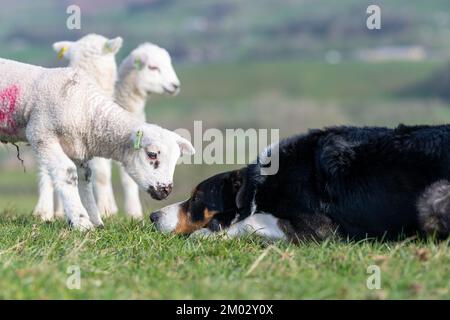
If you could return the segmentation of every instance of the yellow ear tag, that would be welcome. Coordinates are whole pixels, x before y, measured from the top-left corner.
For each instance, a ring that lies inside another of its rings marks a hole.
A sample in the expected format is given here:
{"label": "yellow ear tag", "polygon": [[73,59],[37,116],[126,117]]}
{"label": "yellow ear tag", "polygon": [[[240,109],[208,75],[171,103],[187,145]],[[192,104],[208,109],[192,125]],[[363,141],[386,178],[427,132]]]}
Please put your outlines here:
{"label": "yellow ear tag", "polygon": [[112,51],[112,50],[111,46],[109,42],[106,42],[104,46],[104,51],[107,53],[111,53]]}
{"label": "yellow ear tag", "polygon": [[134,148],[135,150],[139,150],[141,148],[141,144],[143,133],[141,130],[138,130],[136,133],[136,138],[134,144]]}
{"label": "yellow ear tag", "polygon": [[61,60],[64,56],[67,51],[68,51],[68,47],[67,46],[63,46],[65,47],[62,47],[59,51],[57,55],[58,60]]}
{"label": "yellow ear tag", "polygon": [[137,70],[141,70],[143,68],[143,64],[140,58],[136,58],[135,61],[135,69]]}

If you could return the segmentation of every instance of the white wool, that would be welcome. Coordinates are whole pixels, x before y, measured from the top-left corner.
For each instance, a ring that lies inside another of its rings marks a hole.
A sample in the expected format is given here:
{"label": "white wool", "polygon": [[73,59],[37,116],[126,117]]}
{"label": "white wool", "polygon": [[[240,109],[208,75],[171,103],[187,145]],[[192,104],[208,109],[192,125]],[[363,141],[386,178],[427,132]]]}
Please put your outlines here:
{"label": "white wool", "polygon": [[[36,152],[39,162],[50,174],[53,183],[62,199],[64,209],[71,223],[76,227],[82,229],[89,229],[95,224],[102,225],[98,210],[92,201],[93,197],[89,192],[89,169],[86,162],[94,157],[110,158],[122,163],[125,169],[144,191],[172,184],[174,168],[181,152],[194,153],[192,145],[186,140],[171,131],[146,123],[132,115],[103,94],[96,83],[82,70],[70,68],[47,69],[0,58],[0,93],[12,87],[17,88],[16,104],[9,116],[13,120],[5,125],[0,123],[0,141],[28,141]],[[158,151],[160,165],[156,169],[146,156],[148,151]],[[137,151],[133,148],[138,130],[143,133],[142,143]]]}
{"label": "white wool", "polygon": [[[122,38],[118,37],[113,39],[109,39],[100,35],[94,34],[89,34],[76,41],[61,41],[53,44],[53,49],[58,53],[58,57],[69,60],[69,66],[75,68],[85,71],[101,89],[105,95],[112,97],[117,76],[117,68],[115,59],[115,55],[122,46]],[[117,212],[117,206],[112,192],[111,173],[111,160],[97,158],[92,160],[90,164],[93,174],[94,184],[97,197],[97,204],[101,212]],[[38,202],[34,210],[35,213],[45,220],[51,220],[55,216],[62,216],[61,206],[57,206],[61,201],[57,196],[54,198],[53,186],[47,172],[40,167],[39,197]]]}
{"label": "white wool", "polygon": [[[155,93],[159,94],[164,93],[175,95],[179,93],[180,82],[174,70],[169,53],[164,49],[156,45],[149,43],[143,43],[135,49],[124,59],[119,68],[119,77],[115,91],[115,101],[125,109],[131,112],[139,119],[145,119],[145,106],[149,95]],[[125,211],[128,215],[137,218],[143,217],[142,206],[140,202],[138,188],[135,182],[128,176],[124,170],[120,171],[121,180],[124,192],[124,201]]]}
{"label": "white wool", "polygon": [[114,93],[114,88],[117,77],[117,68],[115,60],[115,55],[122,46],[122,38],[118,37],[113,39],[109,39],[100,35],[94,34],[89,34],[74,42],[68,41],[54,42],[53,47],[55,51],[60,52],[63,48],[64,58],[69,59],[69,67],[78,68],[87,72],[95,81],[104,92],[107,95],[112,97]]}

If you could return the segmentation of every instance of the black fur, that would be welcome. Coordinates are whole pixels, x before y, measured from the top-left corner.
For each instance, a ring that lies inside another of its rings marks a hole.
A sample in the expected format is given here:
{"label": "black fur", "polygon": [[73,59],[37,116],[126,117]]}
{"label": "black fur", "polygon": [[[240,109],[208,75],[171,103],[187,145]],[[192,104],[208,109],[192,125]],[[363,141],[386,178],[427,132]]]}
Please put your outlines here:
{"label": "black fur", "polygon": [[[204,205],[220,212],[209,224],[227,226],[234,218],[243,219],[252,213],[252,203],[256,204],[256,212],[265,212],[288,221],[299,230],[298,221],[304,221],[310,217],[314,222],[317,215],[327,216],[337,228],[339,235],[353,239],[373,238],[397,239],[402,235],[406,236],[428,231],[423,228],[423,222],[419,217],[417,204],[421,195],[432,198],[434,189],[425,194],[426,188],[441,179],[450,179],[450,126],[407,126],[401,125],[394,129],[375,127],[358,128],[354,127],[337,127],[320,130],[313,130],[306,134],[289,138],[279,143],[279,172],[271,176],[262,176],[258,162],[240,170],[220,174],[206,180],[197,187]],[[434,214],[434,216],[443,217],[449,221],[449,216],[446,210],[444,214]],[[421,216],[429,216],[429,210],[425,205]],[[444,232],[440,236],[448,236],[449,227],[445,224]],[[231,186],[238,185],[237,189]]]}
{"label": "black fur", "polygon": [[427,234],[435,235],[438,239],[443,239],[449,236],[450,230],[450,182],[446,180],[442,180],[432,184],[430,187],[429,186],[419,199],[418,203],[419,221],[421,229]]}

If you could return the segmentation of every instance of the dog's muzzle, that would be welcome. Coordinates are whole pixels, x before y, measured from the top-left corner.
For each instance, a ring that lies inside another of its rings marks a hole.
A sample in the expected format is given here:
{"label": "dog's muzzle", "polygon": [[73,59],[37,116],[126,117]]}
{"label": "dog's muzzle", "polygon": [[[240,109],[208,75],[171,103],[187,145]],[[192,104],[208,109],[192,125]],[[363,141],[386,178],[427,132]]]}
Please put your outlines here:
{"label": "dog's muzzle", "polygon": [[156,224],[160,218],[162,213],[160,212],[162,211],[155,211],[150,214],[150,219],[152,223]]}
{"label": "dog's muzzle", "polygon": [[150,186],[147,191],[151,196],[154,199],[158,200],[162,200],[164,199],[171,193],[172,189],[172,184],[168,184],[170,185],[159,185],[157,186],[158,187]]}

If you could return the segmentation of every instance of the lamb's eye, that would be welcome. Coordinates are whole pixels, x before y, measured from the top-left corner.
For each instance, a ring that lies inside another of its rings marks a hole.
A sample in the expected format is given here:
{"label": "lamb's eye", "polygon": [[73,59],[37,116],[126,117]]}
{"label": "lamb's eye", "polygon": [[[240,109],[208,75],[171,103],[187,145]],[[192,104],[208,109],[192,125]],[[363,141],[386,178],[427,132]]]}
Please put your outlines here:
{"label": "lamb's eye", "polygon": [[153,65],[149,65],[148,68],[153,71],[158,71],[159,72],[160,71],[159,67]]}
{"label": "lamb's eye", "polygon": [[147,152],[147,154],[148,158],[152,160],[156,160],[157,156],[157,153],[155,152]]}

